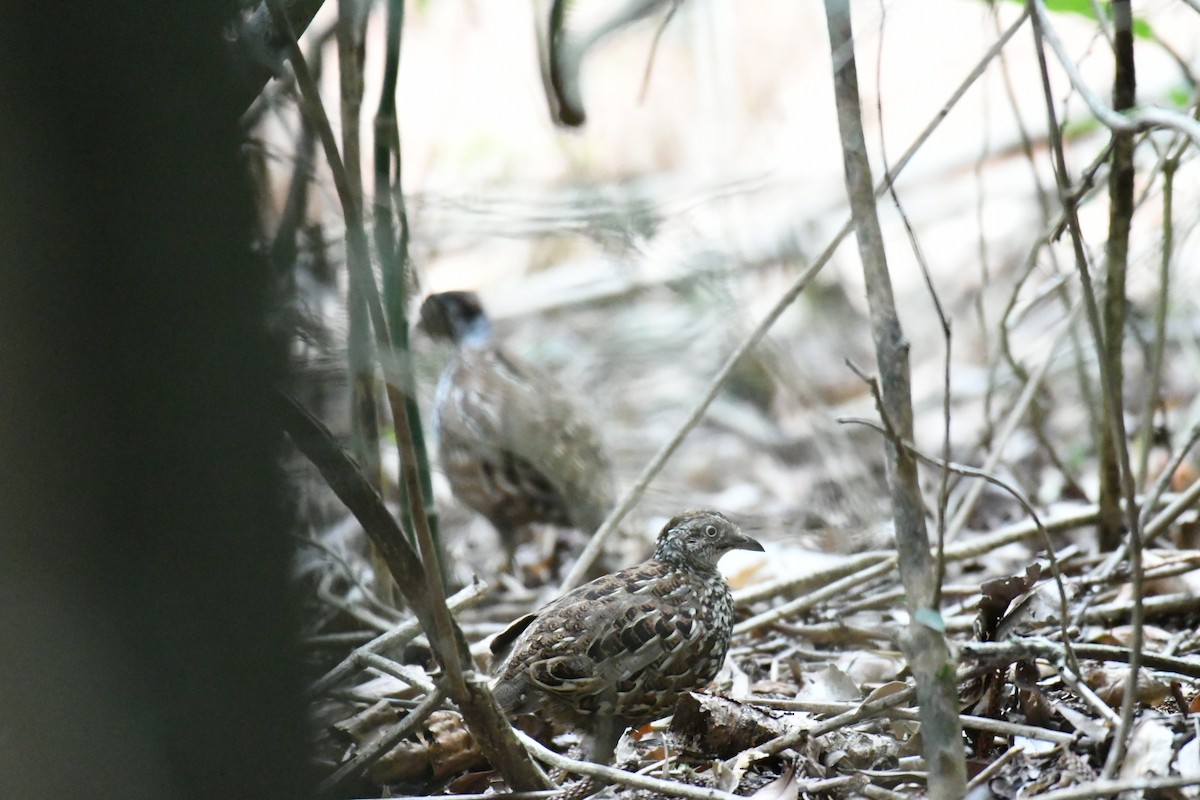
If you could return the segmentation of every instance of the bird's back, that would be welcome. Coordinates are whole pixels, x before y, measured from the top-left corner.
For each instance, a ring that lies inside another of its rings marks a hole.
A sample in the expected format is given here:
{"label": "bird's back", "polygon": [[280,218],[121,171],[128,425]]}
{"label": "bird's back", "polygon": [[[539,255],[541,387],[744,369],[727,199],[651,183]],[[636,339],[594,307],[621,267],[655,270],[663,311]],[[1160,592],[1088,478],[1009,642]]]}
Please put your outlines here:
{"label": "bird's back", "polygon": [[590,533],[598,526],[612,505],[613,486],[611,466],[599,435],[559,383],[495,346],[464,348],[456,353],[440,380],[435,405],[435,426],[443,469],[460,499],[490,519],[499,528],[509,530],[533,522],[575,526]]}
{"label": "bird's back", "polygon": [[653,559],[635,567],[603,577],[572,592],[544,608],[512,644],[512,654],[501,668],[494,689],[501,706],[509,713],[528,713],[548,700],[547,711],[572,724],[586,723],[587,718],[612,716],[629,724],[639,724],[670,712],[680,694],[707,684],[718,672],[728,649],[733,610],[729,592],[719,573],[704,574],[682,569]]}

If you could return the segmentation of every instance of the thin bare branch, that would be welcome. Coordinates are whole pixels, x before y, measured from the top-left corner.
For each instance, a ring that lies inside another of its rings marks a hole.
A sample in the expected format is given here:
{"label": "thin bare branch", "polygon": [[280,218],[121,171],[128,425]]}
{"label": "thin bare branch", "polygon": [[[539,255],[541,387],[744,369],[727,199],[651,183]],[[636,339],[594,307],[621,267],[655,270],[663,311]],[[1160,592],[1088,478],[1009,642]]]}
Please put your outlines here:
{"label": "thin bare branch", "polygon": [[[313,683],[309,690],[314,695],[324,692],[336,685],[359,669],[366,654],[377,653],[411,640],[421,632],[421,625],[416,619],[406,621],[357,648],[339,664]],[[476,581],[447,600],[447,606],[454,612],[470,607],[483,599],[488,591],[488,586],[482,582]]]}
{"label": "thin bare branch", "polygon": [[1166,507],[1146,524],[1144,533],[1146,542],[1151,541],[1163,533],[1171,523],[1184,513],[1196,506],[1200,499],[1200,481],[1194,483],[1185,491],[1176,495]]}
{"label": "thin bare branch", "polygon": [[847,591],[866,582],[893,572],[895,568],[895,562],[893,558],[875,564],[829,584],[821,589],[749,618],[735,625],[733,629],[734,634],[745,633],[797,614],[814,607],[827,600],[845,595]]}
{"label": "thin bare branch", "polygon": [[1122,115],[1104,102],[1101,98],[1085,81],[1052,24],[1043,0],[1032,0],[1030,6],[1043,35],[1066,73],[1071,83],[1093,114],[1101,123],[1114,132],[1131,133],[1151,128],[1160,127],[1175,130],[1189,137],[1195,144],[1200,145],[1200,123],[1191,117],[1169,110],[1151,107],[1132,110]]}
{"label": "thin bare branch", "polygon": [[[957,703],[957,688],[951,678],[954,664],[935,603],[939,593],[929,551],[923,499],[920,492],[915,457],[889,438],[887,457],[900,577],[905,587],[911,621],[899,639],[916,682],[922,713],[923,746],[929,770],[928,791],[935,800],[957,799],[965,795],[966,773]],[[826,21],[833,62],[833,78],[847,192],[855,222],[856,237],[862,264],[881,390],[879,412],[885,423],[901,441],[912,439],[913,422],[908,344],[904,337],[895,305],[863,130],[849,0],[825,0]]]}
{"label": "thin bare branch", "polygon": [[[1133,658],[1130,664],[1130,682],[1123,703],[1121,728],[1114,737],[1114,745],[1106,760],[1105,773],[1113,775],[1122,761],[1132,730],[1134,704],[1143,636],[1142,539],[1122,408],[1122,387],[1110,361],[1102,356],[1098,361],[1100,376],[1102,407],[1101,424],[1108,427],[1118,461],[1121,494],[1124,499],[1135,607],[1131,627]],[[1099,350],[1103,351],[1105,339],[1104,327],[1083,245],[1081,229],[1074,204],[1070,197],[1070,188],[1061,134],[1051,91],[1043,41],[1051,41],[1053,31],[1048,29],[1041,0],[1032,0],[1034,15],[1033,29],[1041,74],[1055,168],[1061,201],[1068,212],[1067,217],[1090,330]],[[1073,67],[1063,64],[1070,74]],[[1083,95],[1084,87],[1075,86]]]}
{"label": "thin bare branch", "polygon": [[782,735],[755,748],[770,756],[795,746],[810,737],[814,737],[855,724],[863,720],[883,716],[891,710],[914,699],[917,692],[915,687],[909,686],[879,699],[867,701],[846,712],[794,732]]}
{"label": "thin bare branch", "polygon": [[[1000,664],[1040,657],[1054,663],[1065,659],[1065,650],[1062,643],[1039,637],[1026,637],[1021,639],[1003,642],[963,642],[960,646],[963,657],[978,660],[987,664]],[[1200,662],[1193,658],[1182,658],[1146,653],[1141,660],[1145,667],[1200,680]],[[1074,647],[1077,658],[1124,663],[1129,663],[1135,655],[1130,648],[1108,645],[1076,643]]]}
{"label": "thin bare branch", "polygon": [[413,733],[417,725],[421,724],[429,715],[441,705],[443,697],[439,690],[434,690],[423,699],[421,703],[410,711],[400,723],[377,741],[362,750],[319,784],[316,791],[320,794],[328,794],[336,792],[348,782],[385,754],[400,741]]}
{"label": "thin bare branch", "polygon": [[1200,776],[1181,776],[1151,777],[1114,780],[1104,780],[1081,784],[1077,786],[1048,792],[1039,796],[1039,800],[1090,800],[1094,798],[1115,796],[1128,792],[1134,792],[1142,796],[1161,790],[1200,785]]}
{"label": "thin bare branch", "polygon": [[533,756],[544,763],[567,772],[626,786],[649,790],[673,797],[680,797],[689,800],[739,800],[739,796],[731,793],[663,780],[585,761],[573,759],[548,749],[524,733],[518,731],[517,736]]}
{"label": "thin bare branch", "polygon": [[855,555],[841,563],[835,564],[812,573],[798,576],[790,575],[769,583],[762,584],[735,591],[733,595],[736,606],[743,607],[762,601],[782,596],[790,596],[798,592],[811,590],[848,575],[860,572],[880,562],[894,560],[894,552],[867,552]]}
{"label": "thin bare branch", "polygon": [[[343,451],[326,427],[291,398],[278,395],[277,410],[293,442],[318,469],[328,485],[359,521],[369,538],[378,548],[442,663],[470,664],[470,655],[464,639],[443,601],[442,608],[448,621],[440,623],[429,586],[432,571],[424,568],[381,498],[352,459]],[[511,784],[522,788],[529,784],[545,789],[549,782],[516,741],[511,727],[483,682],[470,670],[459,669],[457,681],[444,679],[446,692],[454,700],[484,753]],[[439,624],[447,625],[451,639],[438,639]]]}
{"label": "thin bare branch", "polygon": [[[374,497],[390,525],[374,529],[384,538],[396,537],[397,541],[382,543],[371,539],[380,548],[396,580],[421,622],[443,669],[447,694],[455,701],[484,752],[514,790],[548,789],[549,782],[512,736],[512,730],[484,682],[477,680],[469,668],[470,656],[466,642],[448,610],[438,547],[432,531],[421,488],[414,430],[419,430],[419,421],[410,415],[406,398],[413,394],[411,374],[401,369],[395,358],[379,359],[401,458],[401,479],[412,508],[411,521],[422,557],[415,571],[411,562],[412,554],[399,527],[373,491],[367,495],[367,505],[378,513],[370,498]],[[291,63],[307,114],[318,131],[332,173],[346,224],[347,261],[352,284],[356,284],[365,299],[377,348],[381,353],[389,352],[392,340],[378,289],[371,271],[369,244],[364,224],[361,200],[341,158],[315,83],[280,0],[266,0],[275,22],[287,35]],[[329,433],[295,404],[282,404],[292,423],[318,438]],[[328,455],[337,445],[316,448]]]}
{"label": "thin bare branch", "polygon": [[998,774],[1005,765],[1025,751],[1021,745],[1013,745],[986,767],[974,776],[968,783],[968,791],[985,784]]}
{"label": "thin bare branch", "polygon": [[[1019,489],[989,472],[971,467],[931,457],[919,451],[911,442],[903,441],[902,445],[921,461],[944,471],[980,479],[1000,488],[1014,498],[1022,507],[1032,520],[1041,537],[1051,568],[1059,599],[1060,615],[1060,632],[1066,645],[1067,657],[1073,669],[1078,670],[1078,664],[1071,648],[1068,621],[1070,617],[1068,600],[1061,568],[1051,540],[1031,502]],[[870,420],[854,419],[839,419],[839,422],[852,422],[870,427],[887,436],[887,433],[882,427]]]}
{"label": "thin bare branch", "polygon": [[[1061,744],[1070,744],[1076,740],[1075,735],[1032,725],[1014,723],[994,719],[964,714],[960,715],[964,728],[985,731],[1004,736],[1019,736]],[[754,697],[746,701],[751,705],[786,710],[804,711],[815,714],[837,714],[857,710],[859,703],[843,702],[813,702],[790,700],[767,699]],[[893,719],[920,720],[919,709],[908,708],[904,709],[894,708],[881,713],[884,718]]]}
{"label": "thin bare branch", "polygon": [[[756,347],[768,331],[832,257],[852,228],[853,219],[847,219],[812,265],[799,276],[754,329],[726,360],[711,381],[704,394],[671,438],[660,448],[591,539],[563,581],[559,593],[564,593],[578,586],[625,515],[637,504],[645,490],[703,415],[742,357]],[[879,197],[900,174],[951,111],[1028,19],[1029,12],[1026,8],[1014,23],[998,38],[898,160],[894,168],[875,186],[875,197]]]}
{"label": "thin bare branch", "polygon": [[[1006,416],[999,432],[993,441],[991,450],[981,469],[985,472],[993,472],[1003,456],[1005,446],[1017,430],[1019,424],[1034,402],[1038,390],[1053,361],[1058,348],[1077,322],[1081,310],[1081,304],[1076,304],[1067,317],[1060,332],[1044,351],[1043,359],[1030,375],[1013,407]],[[948,527],[947,540],[952,542],[964,530],[976,503],[984,488],[983,484],[975,484],[969,488],[957,508],[955,514]]]}

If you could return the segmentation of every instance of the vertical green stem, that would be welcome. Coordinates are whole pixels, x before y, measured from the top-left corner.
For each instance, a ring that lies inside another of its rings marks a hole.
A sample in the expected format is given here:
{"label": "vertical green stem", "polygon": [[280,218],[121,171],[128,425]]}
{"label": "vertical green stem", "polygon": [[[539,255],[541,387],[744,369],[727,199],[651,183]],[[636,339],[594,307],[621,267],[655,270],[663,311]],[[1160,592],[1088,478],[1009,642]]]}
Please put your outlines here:
{"label": "vertical green stem", "polygon": [[[366,302],[362,288],[356,281],[350,281],[348,296],[348,357],[351,386],[351,418],[353,451],[371,483],[378,491],[381,485],[381,468],[375,374],[375,356]],[[362,203],[361,156],[359,116],[362,95],[361,62],[362,53],[361,38],[355,19],[353,0],[339,0],[339,17],[336,30],[340,91],[340,113],[342,133],[342,151],[348,182],[348,190],[359,207]]]}
{"label": "vertical green stem", "polygon": [[[401,151],[396,105],[396,92],[405,10],[404,0],[387,0],[387,39],[381,95],[374,123],[374,190],[375,216],[374,241],[381,269],[384,309],[388,320],[391,344],[407,386],[416,386],[411,366],[407,311],[411,281],[411,265],[408,252],[409,230],[401,180]],[[410,391],[405,394],[407,417],[413,424],[410,432],[416,455],[416,467],[428,525],[435,541],[440,545],[438,517],[433,497],[430,464],[416,395]],[[413,530],[412,511],[414,504],[402,480],[401,502],[407,530]]]}

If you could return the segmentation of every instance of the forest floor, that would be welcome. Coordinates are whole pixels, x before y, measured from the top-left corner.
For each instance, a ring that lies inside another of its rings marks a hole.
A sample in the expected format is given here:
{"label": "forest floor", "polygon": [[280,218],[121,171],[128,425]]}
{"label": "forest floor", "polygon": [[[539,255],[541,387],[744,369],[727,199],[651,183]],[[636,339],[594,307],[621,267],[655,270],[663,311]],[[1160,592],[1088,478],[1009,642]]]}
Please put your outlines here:
{"label": "forest floor", "polygon": [[[778,2],[760,16],[716,2],[685,5],[662,39],[645,103],[634,92],[656,28],[619,40],[589,63],[590,124],[567,136],[547,123],[532,59],[514,76],[488,69],[531,32],[498,4],[428,4],[410,18],[400,92],[405,115],[405,185],[415,292],[478,289],[505,346],[555,377],[583,400],[608,443],[619,489],[641,494],[603,554],[609,570],[644,560],[663,521],[685,508],[716,507],[765,545],[766,554],[731,552],[721,564],[737,600],[737,623],[727,664],[708,689],[683,697],[673,718],[624,737],[617,766],[680,787],[632,788],[606,777],[618,796],[681,794],[690,786],[763,798],[921,796],[926,791],[921,726],[898,636],[911,623],[896,564],[884,442],[866,376],[878,371],[854,237],[836,243],[848,216],[819,7]],[[1164,204],[1167,154],[1191,153],[1179,136],[1144,136],[1137,141],[1138,200],[1131,244],[1122,401],[1142,540],[1142,575],[1131,575],[1129,554],[1097,546],[1100,401],[1096,348],[1056,191],[1033,40],[1024,29],[988,74],[925,145],[880,208],[899,317],[910,348],[915,448],[933,461],[919,472],[931,542],[944,561],[940,615],[957,660],[963,740],[974,797],[1107,797],[1124,790],[1155,797],[1200,797],[1200,532],[1196,512],[1200,338],[1196,159],[1173,164],[1175,219]],[[331,797],[491,793],[505,790],[450,707],[437,709],[397,742],[400,721],[427,696],[436,677],[428,644],[377,579],[362,530],[308,469],[294,467],[303,525],[294,576],[306,604],[303,649],[313,682],[314,758]],[[862,75],[873,163],[892,165],[1006,25],[1021,25],[1019,4],[941,4],[938,36],[928,36],[928,4],[858,4]],[[552,598],[583,541],[576,531],[537,529],[518,553],[520,577],[507,576],[495,531],[454,499],[435,462],[432,481],[457,618],[484,672],[491,635]],[[296,268],[308,327],[297,343],[297,396],[348,441],[346,282],[337,251],[343,223],[327,178],[313,203],[312,242]],[[1062,122],[1084,243],[1093,268],[1102,262],[1109,221],[1105,153],[1110,141],[1070,96]],[[1174,51],[1139,45],[1139,95],[1166,102],[1199,36],[1178,21],[1191,12],[1177,3],[1150,21]],[[731,353],[815,264],[822,267],[728,379],[648,486],[637,487],[644,468],[686,423]],[[1112,81],[1093,22],[1065,14],[1059,25],[1097,86]],[[411,356],[424,415],[446,353],[414,331]],[[396,439],[385,423],[381,439],[385,497],[398,496]],[[1132,646],[1142,640],[1133,726],[1120,722]],[[570,752],[578,733],[537,726],[531,733],[559,753]],[[266,114],[264,140],[293,134]],[[274,191],[277,201],[291,164],[281,159]],[[936,467],[943,457],[976,473]],[[1107,764],[1122,733],[1125,756]],[[917,40],[922,58],[903,60]]]}
{"label": "forest floor", "polygon": [[[674,718],[624,740],[617,757],[622,768],[725,791],[773,797],[897,796],[923,793],[922,730],[897,636],[910,622],[892,548],[883,441],[872,428],[844,421],[875,416],[870,393],[836,355],[871,370],[866,321],[834,286],[825,285],[820,303],[803,304],[804,322],[789,328],[804,344],[773,335],[755,369],[739,372],[660,473],[606,549],[605,564],[613,570],[644,559],[663,520],[686,507],[718,507],[766,545],[766,554],[732,552],[722,563],[739,608],[728,664],[707,691],[685,697]],[[1038,433],[1022,414],[1021,383],[989,387],[985,366],[976,367],[977,390],[966,367],[955,367],[964,388],[952,390],[951,461],[978,464],[1000,451],[996,484],[954,474],[947,476],[946,508],[938,514],[941,469],[922,469],[931,535],[944,530],[943,622],[960,661],[960,698],[970,775],[996,797],[1019,797],[1097,781],[1112,743],[1128,671],[1134,602],[1128,556],[1096,551],[1095,457],[1087,454],[1087,410],[1055,399],[1077,392],[1077,374],[1064,361],[1048,375]],[[499,321],[507,343],[586,396],[608,439],[621,488],[628,488],[659,446],[685,418],[730,345],[728,296],[698,281],[683,289],[643,289],[619,303],[589,302],[547,311],[545,295],[530,313],[512,311]],[[1200,777],[1194,714],[1200,706],[1200,564],[1190,441],[1164,411],[1143,494],[1145,656],[1129,753],[1111,778]],[[540,528],[520,550],[521,580],[503,573],[499,541],[487,522],[456,503],[435,467],[435,489],[453,582],[469,597],[457,615],[485,671],[488,639],[508,623],[557,595],[557,582],[584,541],[575,532]],[[361,529],[334,506],[326,506],[311,530],[318,547],[302,548],[296,573],[311,601],[305,641],[314,680],[407,616],[378,599]],[[381,651],[374,662],[314,701],[322,772],[372,748],[421,697],[432,659],[419,637]],[[342,797],[483,792],[498,780],[448,710],[336,786]],[[935,454],[944,419],[940,380],[916,387],[917,437]],[[416,339],[424,409],[445,353]],[[914,355],[914,375],[938,375],[944,350]],[[544,742],[566,752],[577,732],[536,729]],[[1186,412],[1191,384],[1170,384],[1167,407]],[[1032,497],[1035,518],[1000,483]],[[550,549],[568,553],[557,572],[549,567]],[[385,470],[395,482],[395,452],[385,447]],[[988,420],[989,439],[961,420]]]}

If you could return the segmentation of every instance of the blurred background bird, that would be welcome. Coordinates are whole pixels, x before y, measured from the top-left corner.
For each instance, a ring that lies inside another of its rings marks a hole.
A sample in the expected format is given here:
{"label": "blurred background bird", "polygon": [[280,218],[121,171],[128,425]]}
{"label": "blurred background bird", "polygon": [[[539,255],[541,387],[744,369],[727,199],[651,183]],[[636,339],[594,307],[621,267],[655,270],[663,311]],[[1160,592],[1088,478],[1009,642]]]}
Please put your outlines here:
{"label": "blurred background bird", "polygon": [[515,572],[517,546],[523,541],[527,527],[535,522],[574,528],[588,535],[593,534],[613,507],[614,483],[612,467],[601,437],[568,391],[559,382],[503,349],[497,341],[491,324],[475,292],[453,291],[429,295],[420,309],[421,327],[433,338],[450,342],[454,349],[437,385],[432,418],[440,463],[456,498],[491,521],[506,548],[509,568]]}

